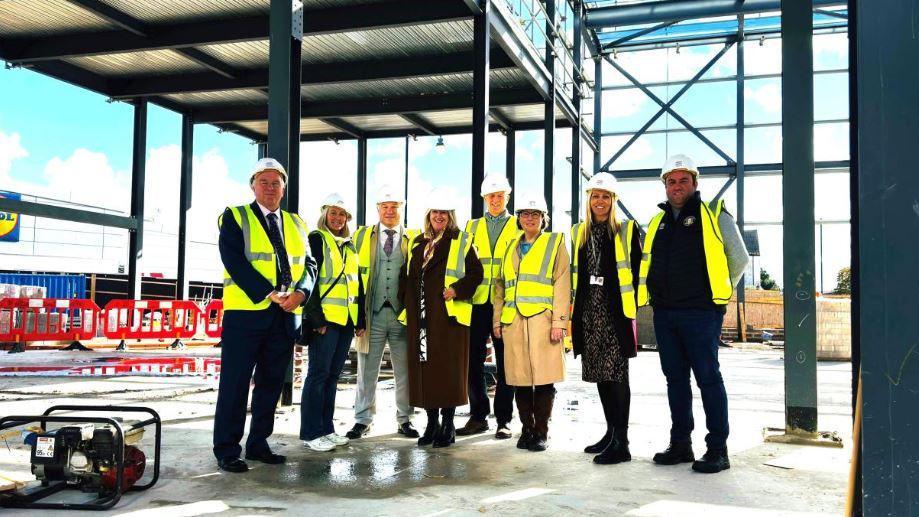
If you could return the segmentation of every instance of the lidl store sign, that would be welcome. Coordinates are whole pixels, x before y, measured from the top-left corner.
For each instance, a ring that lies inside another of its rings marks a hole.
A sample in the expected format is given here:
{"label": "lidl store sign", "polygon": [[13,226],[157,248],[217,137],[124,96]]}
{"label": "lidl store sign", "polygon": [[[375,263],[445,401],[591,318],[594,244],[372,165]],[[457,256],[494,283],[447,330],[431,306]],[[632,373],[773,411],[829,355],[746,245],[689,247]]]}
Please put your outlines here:
{"label": "lidl store sign", "polygon": [[[0,241],[7,242],[19,242],[20,219],[19,214],[7,212],[0,212]],[[19,193],[0,192],[0,198],[5,198],[17,200],[22,199]]]}

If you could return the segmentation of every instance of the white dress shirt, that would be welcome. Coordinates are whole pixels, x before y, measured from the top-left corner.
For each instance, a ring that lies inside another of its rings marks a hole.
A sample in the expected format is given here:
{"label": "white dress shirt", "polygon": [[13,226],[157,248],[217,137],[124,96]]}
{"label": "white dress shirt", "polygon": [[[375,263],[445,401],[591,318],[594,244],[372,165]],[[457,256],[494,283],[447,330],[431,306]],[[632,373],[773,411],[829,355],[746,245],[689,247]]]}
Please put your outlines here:
{"label": "white dress shirt", "polygon": [[395,234],[393,236],[393,250],[397,246],[399,246],[401,241],[402,228],[401,224],[391,228],[386,226],[382,223],[379,223],[378,228],[378,236],[379,250],[385,253],[384,247],[388,236],[385,230],[388,229],[395,230]]}
{"label": "white dress shirt", "polygon": [[283,221],[280,208],[274,211],[268,209],[259,203],[257,203],[267,223],[270,225],[268,218],[268,214],[275,214],[282,242],[283,244],[284,240]]}

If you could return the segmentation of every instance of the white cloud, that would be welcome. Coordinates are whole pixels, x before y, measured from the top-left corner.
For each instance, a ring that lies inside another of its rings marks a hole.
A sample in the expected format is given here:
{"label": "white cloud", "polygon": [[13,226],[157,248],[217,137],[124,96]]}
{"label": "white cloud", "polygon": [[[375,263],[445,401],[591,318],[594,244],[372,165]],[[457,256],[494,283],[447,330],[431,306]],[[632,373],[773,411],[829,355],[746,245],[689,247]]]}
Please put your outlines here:
{"label": "white cloud", "polygon": [[762,107],[762,109],[768,113],[777,113],[781,112],[782,103],[781,88],[778,83],[768,82],[762,86],[754,88],[747,86],[744,93],[746,99],[753,101]]}
{"label": "white cloud", "polygon": [[27,157],[28,153],[25,148],[21,145],[19,133],[7,134],[0,130],[0,187],[7,188],[11,187],[10,171],[15,160]]}
{"label": "white cloud", "polygon": [[106,154],[78,148],[67,158],[54,157],[45,165],[44,176],[49,186],[48,189],[52,196],[71,202],[105,207],[127,213],[130,208],[130,172],[113,170]]}

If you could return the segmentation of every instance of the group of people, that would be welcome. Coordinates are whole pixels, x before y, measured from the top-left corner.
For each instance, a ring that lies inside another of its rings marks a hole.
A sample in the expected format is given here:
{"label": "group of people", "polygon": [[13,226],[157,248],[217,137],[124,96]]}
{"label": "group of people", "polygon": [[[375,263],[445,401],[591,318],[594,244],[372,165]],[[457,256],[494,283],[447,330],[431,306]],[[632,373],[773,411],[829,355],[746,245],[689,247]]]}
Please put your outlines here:
{"label": "group of people", "polygon": [[[404,198],[388,185],[377,192],[378,223],[349,231],[352,212],[338,193],[325,198],[316,230],[309,234],[301,218],[279,208],[287,176],[282,166],[270,157],[259,161],[249,181],[256,198],[252,204],[227,209],[220,219],[220,253],[225,267],[222,363],[214,432],[214,453],[222,470],[241,473],[249,467],[240,457],[250,379],[255,376],[245,460],[282,464],[286,458],[271,451],[266,440],[273,430],[273,414],[295,341],[301,336],[308,349],[308,365],[302,393],[300,438],[311,451],[329,451],[369,434],[376,411],[375,396],[384,350],[388,345],[394,376],[397,432],[422,446],[449,447],[457,436],[489,432],[490,403],[483,370],[489,341],[497,363],[494,405],[497,439],[510,439],[514,400],[522,427],[516,447],[536,452],[546,450],[556,385],[565,379],[565,338],[570,328],[574,356],[582,359],[582,380],[596,384],[607,425],[605,435],[584,449],[598,465],[629,461],[629,359],[637,355],[636,313],[639,306],[651,304],[662,371],[665,375],[672,425],[667,449],[652,458],[658,464],[692,463],[693,470],[712,474],[729,468],[727,396],[717,360],[724,310],[749,259],[737,226],[721,200],[703,201],[697,189],[699,172],[690,157],[675,154],[660,171],[667,198],[647,227],[643,243],[635,221],[617,219],[618,186],[614,175],[598,172],[586,184],[583,221],[573,226],[569,237],[549,231],[550,217],[543,197],[523,194],[509,214],[511,187],[504,176],[486,176],[481,189],[486,212],[459,229],[454,198],[436,191],[427,197],[422,230],[403,227]],[[344,435],[336,434],[333,423],[337,384],[353,340],[358,357],[354,426]],[[700,388],[708,432],[704,457],[696,461],[691,442],[693,423],[690,371]],[[459,429],[454,424],[455,409],[469,403],[470,419]],[[428,415],[421,434],[411,421],[416,406]]]}

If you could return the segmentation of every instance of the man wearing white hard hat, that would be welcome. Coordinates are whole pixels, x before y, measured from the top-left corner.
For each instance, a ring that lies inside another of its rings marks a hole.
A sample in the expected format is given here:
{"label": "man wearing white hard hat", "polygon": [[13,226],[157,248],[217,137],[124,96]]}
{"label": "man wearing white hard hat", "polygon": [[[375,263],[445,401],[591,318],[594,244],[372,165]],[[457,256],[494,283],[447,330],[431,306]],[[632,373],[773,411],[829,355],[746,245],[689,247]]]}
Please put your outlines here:
{"label": "man wearing white hard hat", "polygon": [[417,438],[419,434],[410,421],[414,410],[409,401],[408,360],[405,328],[397,319],[403,307],[398,295],[400,271],[405,265],[408,255],[408,244],[412,237],[418,234],[418,230],[407,230],[401,225],[405,201],[401,190],[385,184],[377,190],[376,201],[379,223],[358,228],[354,237],[361,280],[365,290],[364,307],[367,331],[356,340],[358,367],[355,407],[355,423],[345,436],[350,439],[358,439],[370,432],[376,409],[375,403],[376,389],[384,350],[388,343],[395,384],[397,432],[407,438]]}
{"label": "man wearing white hard hat", "polygon": [[457,406],[465,405],[468,400],[469,329],[473,309],[471,300],[482,279],[482,266],[476,255],[471,236],[457,228],[455,212],[455,197],[443,190],[436,190],[426,197],[427,211],[424,218],[424,232],[411,241],[406,275],[399,293],[405,305],[404,321],[408,330],[410,400],[413,406],[425,408],[427,415],[426,429],[418,441],[418,446],[449,447],[455,440],[454,414]]}
{"label": "man wearing white hard hat", "polygon": [[213,449],[220,469],[230,472],[245,472],[249,467],[240,457],[250,383],[253,379],[250,428],[246,444],[245,459],[271,464],[284,464],[285,457],[272,452],[267,441],[273,430],[275,409],[281,393],[286,371],[291,362],[293,346],[300,333],[302,306],[313,286],[317,269],[308,248],[306,224],[297,215],[280,209],[287,178],[286,170],[276,159],[265,158],[258,161],[250,178],[250,186],[256,198],[251,204],[227,208],[219,219],[219,250],[224,269],[223,303],[224,307],[220,381],[214,420]]}
{"label": "man wearing white hard hat", "polygon": [[489,429],[487,418],[491,411],[484,374],[484,364],[487,353],[487,341],[491,339],[497,368],[494,412],[497,422],[496,439],[506,439],[512,436],[509,425],[513,417],[514,387],[507,385],[504,370],[503,341],[492,334],[493,296],[492,290],[494,279],[500,270],[500,263],[509,242],[519,234],[516,217],[508,213],[507,207],[512,189],[505,175],[489,175],[484,178],[480,193],[484,200],[485,212],[483,217],[470,220],[465,227],[465,231],[473,236],[473,243],[484,269],[484,277],[472,299],[473,309],[470,333],[469,376],[468,381],[470,416],[465,425],[457,430],[457,435],[470,435],[484,432]]}
{"label": "man wearing white hard hat", "polygon": [[309,234],[310,249],[317,262],[318,274],[316,286],[304,309],[304,343],[308,344],[308,368],[302,391],[300,438],[309,450],[324,452],[349,443],[349,439],[335,432],[333,420],[338,381],[355,336],[362,336],[366,327],[363,303],[363,290],[360,280],[357,252],[351,239],[348,223],[352,218],[350,207],[338,193],[331,193],[323,202],[316,230]]}
{"label": "man wearing white hard hat", "polygon": [[[654,310],[654,326],[662,369],[667,381],[667,389],[672,423],[669,448],[653,457],[656,464],[670,465],[692,462],[693,471],[715,473],[730,468],[726,442],[729,432],[727,396],[718,362],[718,350],[725,309],[746,267],[749,257],[736,224],[724,207],[724,200],[703,201],[697,189],[699,172],[692,158],[677,153],[668,159],[661,172],[667,200],[659,205],[661,211],[650,221],[644,244],[644,253],[639,276],[638,305],[650,304]],[[691,434],[694,428],[690,372],[694,375],[701,392],[708,433],[706,437],[707,452],[697,461],[691,444]]]}

